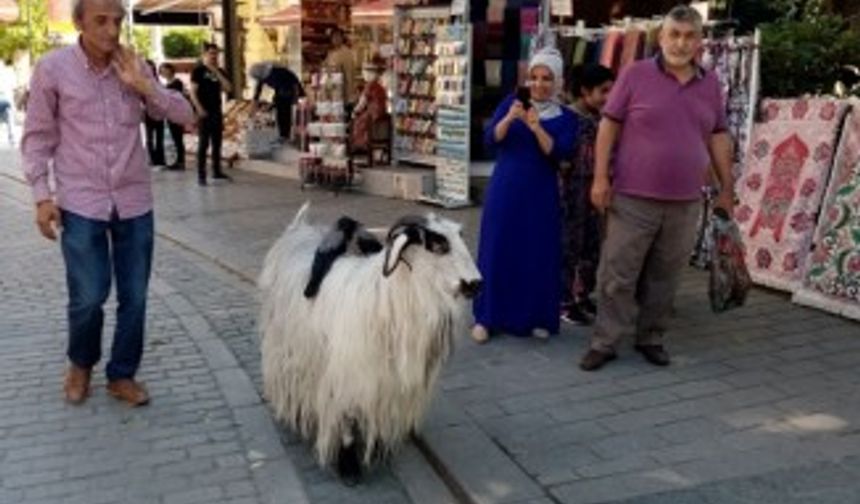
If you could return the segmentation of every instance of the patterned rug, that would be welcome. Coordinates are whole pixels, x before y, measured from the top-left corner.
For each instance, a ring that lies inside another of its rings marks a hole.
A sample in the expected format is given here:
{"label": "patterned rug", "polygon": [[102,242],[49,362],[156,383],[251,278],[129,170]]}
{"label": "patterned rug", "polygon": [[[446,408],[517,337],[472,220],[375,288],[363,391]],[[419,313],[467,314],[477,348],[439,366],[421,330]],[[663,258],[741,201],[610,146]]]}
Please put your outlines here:
{"label": "patterned rug", "polygon": [[812,252],[807,259],[803,287],[794,294],[793,300],[797,303],[815,307],[860,320],[860,100],[853,100],[852,109],[843,128],[829,183],[823,203],[821,217],[814,234]]}
{"label": "patterned rug", "polygon": [[747,165],[736,189],[740,200],[735,216],[746,246],[746,261],[753,281],[759,284],[782,290],[796,290],[802,284],[802,271],[811,242],[817,217],[832,164],[838,127],[848,107],[844,101],[817,99],[764,100],[762,104],[763,122],[755,125],[746,160]]}

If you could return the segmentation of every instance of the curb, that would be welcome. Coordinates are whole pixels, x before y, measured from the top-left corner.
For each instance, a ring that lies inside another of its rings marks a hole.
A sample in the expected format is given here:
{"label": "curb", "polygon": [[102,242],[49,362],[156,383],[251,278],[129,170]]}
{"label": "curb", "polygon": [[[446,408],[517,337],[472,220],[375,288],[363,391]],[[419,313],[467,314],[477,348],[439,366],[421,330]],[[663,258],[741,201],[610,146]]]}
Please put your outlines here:
{"label": "curb", "polygon": [[551,502],[544,489],[529,476],[485,433],[476,424],[462,409],[445,396],[444,392],[439,389],[422,428],[417,437],[416,443],[459,501],[468,504],[519,504],[543,502]]}
{"label": "curb", "polygon": [[151,291],[160,296],[190,335],[212,371],[228,406],[232,412],[251,464],[251,474],[265,504],[271,504],[287,502],[298,504],[310,503],[296,469],[284,450],[280,436],[267,408],[258,394],[251,380],[241,367],[233,354],[219,338],[205,319],[189,301],[160,277],[153,276],[150,282]]}

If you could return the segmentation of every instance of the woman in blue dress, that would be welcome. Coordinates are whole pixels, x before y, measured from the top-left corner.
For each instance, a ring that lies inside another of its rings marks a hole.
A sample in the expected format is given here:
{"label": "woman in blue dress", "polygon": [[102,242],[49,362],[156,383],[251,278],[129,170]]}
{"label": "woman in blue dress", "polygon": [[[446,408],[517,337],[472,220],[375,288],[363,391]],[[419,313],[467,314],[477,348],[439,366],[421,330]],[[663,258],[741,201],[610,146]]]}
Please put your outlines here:
{"label": "woman in blue dress", "polygon": [[571,158],[578,126],[574,113],[559,103],[563,80],[563,62],[560,54],[554,47],[537,51],[529,63],[528,99],[525,103],[516,96],[510,96],[499,105],[485,134],[485,141],[496,150],[497,160],[484,205],[479,242],[478,265],[483,277],[483,288],[474,305],[475,324],[472,333],[473,340],[483,343],[495,332],[543,338],[558,332],[560,303],[561,231],[557,168],[560,161]]}

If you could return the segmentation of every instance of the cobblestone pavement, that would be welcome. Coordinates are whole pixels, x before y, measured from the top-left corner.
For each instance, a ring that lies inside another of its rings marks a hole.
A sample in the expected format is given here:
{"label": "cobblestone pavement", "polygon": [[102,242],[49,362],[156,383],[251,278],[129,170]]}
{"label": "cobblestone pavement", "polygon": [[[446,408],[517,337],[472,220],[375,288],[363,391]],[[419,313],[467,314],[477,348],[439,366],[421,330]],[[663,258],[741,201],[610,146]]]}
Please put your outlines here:
{"label": "cobblestone pavement", "polygon": [[[677,303],[677,314],[669,341],[674,363],[667,369],[652,368],[625,344],[619,360],[596,373],[581,372],[575,365],[586,348],[587,330],[569,327],[560,337],[547,343],[502,337],[482,347],[464,344],[442,383],[447,395],[462,407],[491,439],[556,502],[575,503],[610,502],[651,494],[664,495],[630,502],[729,503],[860,502],[860,482],[838,489],[843,500],[825,497],[834,478],[846,484],[860,468],[852,457],[860,453],[858,386],[860,379],[860,325],[789,304],[785,295],[755,290],[746,308],[718,317],[708,313],[702,274],[689,274]],[[808,472],[833,478],[816,480],[805,477]]]}
{"label": "cobblestone pavement", "polygon": [[[0,395],[0,503],[25,503],[216,503],[249,504],[263,501],[253,475],[253,456],[215,375],[171,304],[155,293],[151,296],[145,361],[139,377],[146,382],[154,398],[151,407],[129,409],[106,396],[101,366],[94,375],[93,397],[81,408],[64,404],[61,388],[66,337],[64,280],[59,250],[35,234],[29,208],[11,204],[9,199],[0,196],[0,247],[0,292],[3,300],[0,304],[0,380],[4,385]],[[110,345],[114,306],[107,310],[105,349]]]}
{"label": "cobblestone pavement", "polygon": [[[711,502],[829,502],[860,494],[860,484],[843,485],[838,492],[831,488],[831,481],[846,481],[857,468],[855,456],[860,455],[858,384],[860,377],[860,324],[790,304],[786,294],[756,289],[744,309],[720,316],[711,314],[706,301],[706,275],[690,270],[682,284],[669,345],[675,362],[667,369],[654,369],[625,346],[620,359],[598,373],[583,373],[575,366],[586,345],[587,329],[567,326],[560,337],[547,342],[501,337],[479,347],[463,337],[442,381],[443,394],[540,490],[526,499],[514,489],[472,497],[485,502],[581,503],[600,502]],[[200,193],[181,175],[167,174],[158,181],[161,229],[250,277],[256,276],[263,254],[301,203],[311,198],[317,214],[329,219],[341,212],[354,215],[370,226],[386,226],[402,213],[428,210],[405,202],[349,194],[336,197],[321,191],[301,192],[290,182],[239,173],[237,184]],[[484,467],[485,453],[454,451],[459,458],[454,479],[469,480],[471,471],[494,472]],[[479,210],[473,209],[449,214],[465,223],[467,240],[475,247]],[[508,482],[500,480],[488,483],[503,488]]]}
{"label": "cobblestone pavement", "polygon": [[[140,376],[148,385],[154,400],[148,408],[130,410],[103,396],[104,376],[95,374],[94,397],[81,409],[63,404],[61,388],[66,336],[64,275],[59,250],[38,236],[33,224],[28,192],[10,178],[21,177],[13,168],[15,157],[6,151],[0,178],[0,233],[17,239],[0,241],[0,253],[4,259],[0,268],[0,336],[7,350],[0,355],[0,378],[11,387],[0,395],[0,504],[63,502],[60,497],[87,504],[106,502],[246,503],[269,502],[250,474],[262,455],[244,444],[231,411],[221,396],[219,384],[177,316],[162,298],[182,298],[179,309],[193,312],[226,345],[255,388],[242,393],[255,401],[261,391],[260,361],[255,322],[258,303],[253,284],[163,236],[157,238],[153,286],[150,293],[146,348]],[[286,454],[300,472],[301,484],[296,486],[314,503],[399,504],[411,501],[390,467],[381,467],[357,488],[346,488],[329,471],[319,469],[307,446],[284,428],[277,432]],[[110,345],[114,305],[106,309],[105,345]],[[69,438],[69,447],[60,449],[49,445]],[[100,491],[111,486],[126,486],[123,490]],[[270,502],[301,502],[280,499]],[[102,442],[92,440],[105,434]]]}
{"label": "cobblestone pavement", "polygon": [[[586,344],[587,329],[569,326],[550,342],[500,337],[483,346],[473,345],[464,334],[442,380],[442,395],[505,461],[524,477],[529,491],[521,491],[495,467],[487,467],[487,452],[459,450],[450,444],[434,448],[456,454],[456,460],[441,458],[464,487],[479,472],[485,486],[470,496],[478,502],[525,504],[621,502],[627,504],[860,503],[860,400],[860,324],[790,304],[786,294],[756,289],[745,308],[717,317],[708,311],[704,275],[691,270],[683,284],[669,342],[674,364],[665,370],[648,366],[625,343],[619,360],[597,373],[583,373],[575,366]],[[311,198],[315,214],[328,218],[347,212],[370,226],[386,226],[402,213],[427,210],[408,203],[350,194],[336,196],[318,191],[302,192],[291,182],[243,173],[236,174],[236,184],[198,188],[191,172],[157,174],[157,224],[161,237],[156,270],[198,310],[259,387],[254,321],[256,307],[253,286],[246,281],[256,276],[264,253],[303,201]],[[315,468],[304,445],[282,433],[312,502],[408,502],[404,489],[386,468],[358,491],[344,489]],[[474,248],[479,214],[478,209],[450,213],[465,224],[466,238]]]}
{"label": "cobblestone pavement", "polygon": [[[262,393],[259,346],[257,338],[256,319],[258,304],[255,288],[247,280],[213,265],[209,260],[193,253],[180,250],[165,251],[169,247],[162,247],[156,257],[156,271],[170,279],[173,287],[187,297],[236,356],[244,370],[251,376],[258,393]],[[331,473],[319,469],[306,445],[284,428],[282,435],[287,453],[299,469],[309,498],[314,503],[397,504],[410,502],[406,493],[389,468],[384,468],[372,474],[364,484],[355,488],[344,487]]]}

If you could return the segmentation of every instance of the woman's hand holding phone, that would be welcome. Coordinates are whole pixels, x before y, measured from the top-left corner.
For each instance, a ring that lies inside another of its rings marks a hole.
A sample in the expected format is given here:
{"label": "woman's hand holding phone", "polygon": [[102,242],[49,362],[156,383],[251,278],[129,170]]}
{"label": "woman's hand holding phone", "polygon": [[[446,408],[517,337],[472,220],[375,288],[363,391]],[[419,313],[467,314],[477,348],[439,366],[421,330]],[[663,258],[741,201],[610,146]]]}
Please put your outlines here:
{"label": "woman's hand holding phone", "polygon": [[518,100],[514,100],[511,105],[507,114],[506,120],[509,122],[513,121],[514,119],[518,119],[525,120],[526,116],[525,108],[523,104]]}

